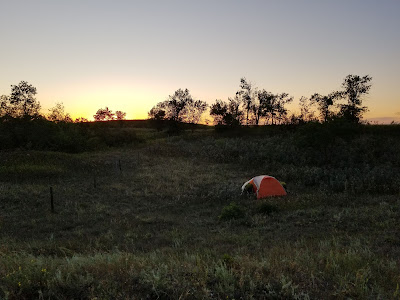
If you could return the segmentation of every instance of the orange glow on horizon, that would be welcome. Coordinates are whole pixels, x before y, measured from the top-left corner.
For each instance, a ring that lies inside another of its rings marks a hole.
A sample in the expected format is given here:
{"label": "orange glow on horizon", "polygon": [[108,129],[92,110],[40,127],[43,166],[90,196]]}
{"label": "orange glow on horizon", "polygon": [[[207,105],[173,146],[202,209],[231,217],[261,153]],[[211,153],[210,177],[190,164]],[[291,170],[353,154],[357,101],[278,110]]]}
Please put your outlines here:
{"label": "orange glow on horizon", "polygon": [[[90,110],[86,109],[72,111],[67,109],[66,108],[65,113],[69,113],[69,114],[73,120],[77,119],[78,118],[85,118],[89,120],[90,121],[94,121],[93,117],[97,110],[101,108],[105,108],[106,106],[105,106],[92,110],[91,108]],[[127,113],[125,119],[128,120],[140,120],[147,119],[148,117],[148,112],[142,111],[131,112],[127,111],[122,108],[120,109],[112,109],[112,106],[107,106],[111,110],[115,113],[118,110],[120,110]]]}
{"label": "orange glow on horizon", "polygon": [[[186,85],[181,86],[166,82],[162,84],[154,84],[142,81],[117,78],[99,78],[96,80],[92,79],[79,82],[69,82],[70,86],[67,88],[59,86],[55,86],[47,90],[39,90],[37,99],[42,103],[42,113],[46,115],[49,108],[54,107],[57,102],[63,102],[65,109],[65,113],[69,113],[73,120],[82,117],[92,121],[94,120],[93,116],[98,109],[107,107],[114,113],[119,110],[125,112],[127,120],[140,120],[147,119],[149,110],[159,102],[166,100],[173,92],[179,88],[185,88]],[[389,91],[381,92],[373,85],[371,93],[364,98],[363,105],[367,106],[369,111],[365,113],[364,119],[376,119],[385,118],[385,120],[392,119],[397,122],[400,117],[400,108],[398,107],[396,94]],[[231,86],[227,88],[209,89],[205,86],[201,86],[196,89],[188,87],[192,95],[195,99],[200,99],[206,101],[210,106],[217,98],[225,101],[239,88],[237,82],[233,82]],[[288,93],[294,96],[294,101],[286,106],[289,111],[289,115],[293,113],[299,114],[299,105],[298,101],[301,95],[305,95],[310,94],[312,89],[302,87],[292,86],[288,91],[283,85],[270,90],[276,93],[287,90]],[[323,94],[328,90],[328,86],[315,91]],[[207,112],[203,115],[203,119],[213,120]],[[264,83],[255,83],[261,89]]]}

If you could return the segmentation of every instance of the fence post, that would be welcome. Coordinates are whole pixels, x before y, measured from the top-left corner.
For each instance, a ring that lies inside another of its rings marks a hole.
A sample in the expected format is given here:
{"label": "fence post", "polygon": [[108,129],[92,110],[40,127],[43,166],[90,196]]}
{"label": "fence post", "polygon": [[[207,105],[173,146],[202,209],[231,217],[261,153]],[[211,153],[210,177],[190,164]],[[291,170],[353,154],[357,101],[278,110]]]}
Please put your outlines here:
{"label": "fence post", "polygon": [[118,163],[118,165],[120,173],[121,174],[122,174],[122,170],[121,161],[119,158]]}
{"label": "fence post", "polygon": [[51,211],[52,213],[56,212],[54,210],[54,200],[53,193],[53,189],[50,185],[50,193],[51,207]]}

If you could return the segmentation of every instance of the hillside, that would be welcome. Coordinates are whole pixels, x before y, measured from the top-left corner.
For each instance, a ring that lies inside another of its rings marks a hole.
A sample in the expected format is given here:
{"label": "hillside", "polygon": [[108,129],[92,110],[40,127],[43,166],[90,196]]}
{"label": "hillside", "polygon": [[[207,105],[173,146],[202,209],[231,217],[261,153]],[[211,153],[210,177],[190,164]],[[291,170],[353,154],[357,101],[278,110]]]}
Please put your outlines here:
{"label": "hillside", "polygon": [[[303,126],[271,126],[218,131],[204,127],[183,131],[174,136],[166,132],[140,126],[113,127],[115,135],[124,137],[127,131],[136,138],[109,145],[98,142],[101,146],[72,153],[23,149],[0,151],[0,298],[17,299],[135,299],[261,299],[398,298],[400,294],[400,231],[397,223],[400,218],[400,141],[400,127],[396,125],[307,124]],[[272,175],[287,184],[288,196],[255,200],[254,195],[240,195],[240,187],[247,179],[260,174]],[[50,186],[53,192],[55,213],[50,212]]]}

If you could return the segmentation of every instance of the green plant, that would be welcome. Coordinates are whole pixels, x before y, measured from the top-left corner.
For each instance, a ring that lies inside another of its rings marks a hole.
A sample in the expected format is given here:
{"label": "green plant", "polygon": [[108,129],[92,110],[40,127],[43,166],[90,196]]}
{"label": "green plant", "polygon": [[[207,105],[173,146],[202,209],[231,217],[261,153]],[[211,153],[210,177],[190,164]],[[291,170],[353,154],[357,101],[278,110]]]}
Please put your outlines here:
{"label": "green plant", "polygon": [[228,220],[237,219],[243,218],[245,216],[245,212],[244,211],[239,205],[234,202],[231,202],[230,204],[224,207],[223,208],[219,217],[219,219],[224,221]]}
{"label": "green plant", "polygon": [[266,215],[270,215],[272,213],[278,212],[279,210],[276,206],[267,202],[262,202],[262,203],[258,205],[257,210],[258,213]]}

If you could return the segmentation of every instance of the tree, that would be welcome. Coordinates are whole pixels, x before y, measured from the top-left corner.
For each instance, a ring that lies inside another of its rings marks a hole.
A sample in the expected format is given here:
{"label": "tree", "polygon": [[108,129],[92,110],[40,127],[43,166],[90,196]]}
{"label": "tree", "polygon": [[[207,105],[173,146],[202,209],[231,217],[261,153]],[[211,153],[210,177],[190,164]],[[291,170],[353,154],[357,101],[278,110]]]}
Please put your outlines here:
{"label": "tree", "polygon": [[36,88],[27,82],[22,80],[18,85],[11,85],[11,94],[9,100],[13,117],[31,118],[39,116],[40,104],[36,99],[35,96],[37,92]]}
{"label": "tree", "polygon": [[152,120],[155,124],[156,129],[159,131],[160,131],[163,129],[164,125],[164,121],[166,117],[166,113],[164,109],[161,106],[161,102],[160,102],[149,111],[148,115],[150,120]]}
{"label": "tree", "polygon": [[300,112],[299,114],[293,113],[287,118],[287,122],[290,124],[302,124],[313,121],[316,121],[315,113],[312,106],[313,103],[311,102],[309,98],[302,96],[299,100],[299,104]]}
{"label": "tree", "polygon": [[249,125],[249,119],[250,113],[253,109],[255,98],[257,93],[255,89],[253,88],[251,83],[246,80],[244,77],[240,79],[240,87],[241,89],[235,94],[240,97],[242,102],[243,107],[246,114],[246,125]]}
{"label": "tree", "polygon": [[347,99],[347,103],[340,106],[340,115],[349,120],[350,121],[358,123],[363,114],[363,113],[367,111],[367,107],[362,106],[362,99],[364,95],[368,94],[371,87],[370,81],[372,80],[372,77],[368,75],[361,77],[357,75],[347,75],[342,84],[342,88],[345,90],[339,94],[345,99]]}
{"label": "tree", "polygon": [[300,113],[299,120],[303,123],[304,123],[315,120],[314,111],[312,107],[312,103],[310,99],[306,97],[302,96],[299,100]]}
{"label": "tree", "polygon": [[82,123],[89,122],[88,119],[87,119],[83,117],[78,117],[80,118],[76,118],[74,121],[74,123]]}
{"label": "tree", "polygon": [[7,116],[11,116],[11,109],[9,97],[6,95],[1,95],[0,98],[0,118]]}
{"label": "tree", "polygon": [[252,108],[255,120],[255,124],[258,125],[261,119],[266,116],[273,111],[274,103],[276,96],[270,92],[266,91],[267,90],[262,90],[257,93],[257,101],[253,104]]}
{"label": "tree", "polygon": [[211,105],[210,110],[210,114],[214,119],[214,123],[218,125],[225,125],[233,127],[236,126],[241,126],[243,118],[243,113],[240,109],[241,99],[236,94],[235,98],[228,98],[228,102],[224,102],[217,99],[215,103]]}
{"label": "tree", "polygon": [[160,121],[160,120],[164,120],[166,116],[166,113],[161,104],[161,102],[160,102],[149,111],[148,115],[150,119]]}
{"label": "tree", "polygon": [[169,96],[168,100],[164,101],[162,106],[164,106],[166,113],[167,118],[172,121],[178,121],[178,122],[182,121],[183,117],[185,113],[185,108],[193,102],[193,99],[188,89],[182,90],[183,89],[179,89],[174,92],[174,94]]}
{"label": "tree", "polygon": [[342,96],[340,92],[332,92],[329,94],[324,96],[317,93],[313,94],[310,98],[311,103],[313,103],[317,104],[320,112],[321,118],[322,118],[324,122],[326,122],[331,118],[335,115],[334,114],[331,110],[331,107],[335,106],[334,105],[336,100],[340,99]]}
{"label": "tree", "polygon": [[[275,105],[273,108],[275,113],[272,115],[277,117],[275,118],[281,122],[286,118],[288,110],[287,109],[285,106],[286,104],[291,102],[293,101],[293,97],[289,96],[289,94],[287,93],[280,93],[282,94],[277,94],[276,97]],[[272,118],[273,123],[274,125],[274,118]]]}
{"label": "tree", "polygon": [[126,116],[126,112],[118,111],[115,112],[116,118],[118,120],[125,120]]}
{"label": "tree", "polygon": [[185,114],[186,114],[183,119],[184,121],[188,123],[195,124],[199,123],[201,117],[206,110],[208,105],[205,101],[199,100],[195,100],[197,101],[192,101],[188,103],[185,109]]}
{"label": "tree", "polygon": [[53,122],[72,122],[72,119],[68,113],[66,115],[64,111],[64,107],[63,103],[55,103],[57,104],[53,107],[49,109],[49,115],[47,116],[48,120],[52,121]]}
{"label": "tree", "polygon": [[271,119],[271,124],[276,124],[277,121],[282,122],[286,117],[288,111],[285,105],[293,101],[293,97],[290,97],[288,93],[274,94],[263,90],[258,96],[260,104],[260,117],[266,117],[267,121]]}
{"label": "tree", "polygon": [[160,102],[150,110],[148,114],[151,119],[163,120],[164,119],[169,120],[175,122],[180,122],[195,123],[199,122],[201,116],[207,108],[206,102],[199,100],[194,100],[190,93],[188,89],[183,90],[179,89],[174,92],[174,94],[169,96],[167,100]]}
{"label": "tree", "polygon": [[94,117],[95,121],[103,121],[114,120],[115,118],[115,114],[107,107],[103,108],[105,109],[99,109],[93,117]]}
{"label": "tree", "polygon": [[214,124],[221,125],[227,125],[226,123],[225,117],[228,113],[228,104],[219,99],[217,99],[214,104],[211,105],[210,110],[210,115],[213,116],[214,120]]}

